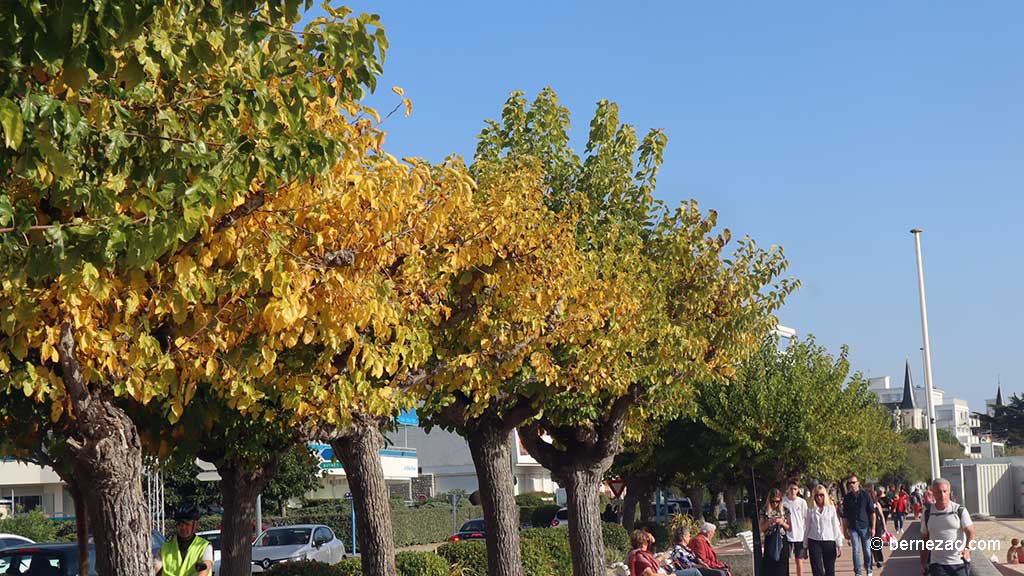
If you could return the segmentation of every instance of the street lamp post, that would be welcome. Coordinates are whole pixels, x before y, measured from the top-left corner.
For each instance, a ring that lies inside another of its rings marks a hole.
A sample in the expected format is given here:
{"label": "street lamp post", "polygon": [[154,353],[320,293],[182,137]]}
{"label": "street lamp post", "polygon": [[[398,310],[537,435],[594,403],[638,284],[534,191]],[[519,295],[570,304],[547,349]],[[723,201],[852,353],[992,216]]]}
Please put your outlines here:
{"label": "street lamp post", "polygon": [[930,468],[932,481],[940,477],[940,467],[938,449],[935,411],[933,395],[931,360],[926,301],[920,237],[922,230],[915,228],[910,231],[914,236],[915,240],[919,290],[925,370],[925,377],[929,426],[928,427],[930,459]]}

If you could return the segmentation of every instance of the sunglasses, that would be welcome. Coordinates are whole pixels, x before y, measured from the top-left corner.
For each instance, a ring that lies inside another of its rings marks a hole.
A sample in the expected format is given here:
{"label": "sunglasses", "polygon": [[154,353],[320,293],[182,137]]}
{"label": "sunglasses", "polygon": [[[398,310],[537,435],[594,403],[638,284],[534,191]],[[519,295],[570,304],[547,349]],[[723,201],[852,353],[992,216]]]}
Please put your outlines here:
{"label": "sunglasses", "polygon": [[820,493],[814,495],[815,498],[823,498],[827,495]]}
{"label": "sunglasses", "polygon": [[780,499],[774,499],[770,501],[774,504],[781,503],[782,500]]}

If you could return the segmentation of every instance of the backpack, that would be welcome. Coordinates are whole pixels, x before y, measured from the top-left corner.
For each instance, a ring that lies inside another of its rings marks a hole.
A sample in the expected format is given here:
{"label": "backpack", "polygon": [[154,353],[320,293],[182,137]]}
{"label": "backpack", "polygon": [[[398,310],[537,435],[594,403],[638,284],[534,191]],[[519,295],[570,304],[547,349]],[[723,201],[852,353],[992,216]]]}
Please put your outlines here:
{"label": "backpack", "polygon": [[[956,514],[959,522],[959,527],[960,531],[964,531],[963,516],[963,512],[966,512],[966,508],[956,503],[951,501],[951,507],[950,514]],[[923,525],[927,530],[928,526],[928,522],[931,514],[931,504],[925,506],[924,511]],[[967,575],[970,576],[970,568],[968,563],[967,568]],[[930,551],[928,551],[929,561],[930,563]],[[931,534],[929,529],[929,538]]]}

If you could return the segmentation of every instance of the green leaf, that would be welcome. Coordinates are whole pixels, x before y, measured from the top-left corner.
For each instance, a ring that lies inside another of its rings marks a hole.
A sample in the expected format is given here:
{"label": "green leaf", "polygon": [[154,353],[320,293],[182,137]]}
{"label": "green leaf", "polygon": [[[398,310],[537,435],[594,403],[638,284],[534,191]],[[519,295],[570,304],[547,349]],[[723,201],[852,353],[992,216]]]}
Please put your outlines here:
{"label": "green leaf", "polygon": [[3,127],[5,143],[10,149],[17,150],[22,142],[24,131],[24,126],[22,114],[20,109],[15,102],[7,98],[0,98],[0,126]]}
{"label": "green leaf", "polygon": [[0,198],[0,227],[7,227],[13,222],[14,216],[14,210],[8,195],[2,195]]}

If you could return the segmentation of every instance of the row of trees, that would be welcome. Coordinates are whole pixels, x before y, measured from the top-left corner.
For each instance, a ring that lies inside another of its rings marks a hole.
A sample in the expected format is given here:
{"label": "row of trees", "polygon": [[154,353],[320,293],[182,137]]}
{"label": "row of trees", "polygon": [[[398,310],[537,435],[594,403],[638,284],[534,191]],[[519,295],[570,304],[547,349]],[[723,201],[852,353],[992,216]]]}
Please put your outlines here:
{"label": "row of trees", "polygon": [[630,527],[638,503],[648,503],[655,487],[674,485],[690,496],[696,514],[701,515],[704,490],[723,493],[730,520],[735,520],[736,497],[741,487],[753,485],[762,495],[768,487],[783,487],[791,479],[835,480],[852,473],[877,479],[903,465],[905,458],[903,442],[891,426],[891,418],[867,387],[867,382],[859,373],[851,374],[845,347],[834,357],[811,337],[781,346],[776,338],[765,339],[757,353],[743,363],[736,377],[727,382],[711,381],[694,387],[692,411],[664,423],[652,440],[629,444],[613,470],[626,480],[628,489],[623,514]]}
{"label": "row of trees", "polygon": [[473,163],[400,161],[385,153],[377,112],[358,103],[380,72],[388,44],[377,17],[331,9],[296,33],[301,3],[245,0],[138,0],[129,6],[85,2],[60,7],[20,1],[0,18],[0,125],[4,134],[0,204],[0,265],[10,272],[0,284],[0,428],[7,451],[54,466],[76,494],[76,508],[95,536],[98,573],[139,576],[149,573],[149,529],[141,487],[143,454],[214,462],[222,478],[224,575],[243,576],[250,571],[249,530],[255,499],[276,473],[287,448],[312,439],[328,440],[344,464],[354,498],[364,573],[396,574],[388,498],[378,455],[385,429],[398,411],[418,405],[426,422],[466,436],[479,475],[491,574],[522,575],[517,516],[508,461],[510,431],[518,426],[528,449],[568,491],[573,572],[578,576],[605,574],[597,491],[624,439],[642,443],[653,427],[692,411],[695,382],[731,391],[743,361],[756,352],[795,283],[780,277],[787,263],[779,249],[762,250],[747,237],[730,247],[732,235],[693,202],[668,208],[652,196],[667,138],[655,129],[640,137],[619,119],[615,104],[599,102],[582,157],[569,148],[569,114],[546,89],[531,104],[516,92],[481,133]]}

